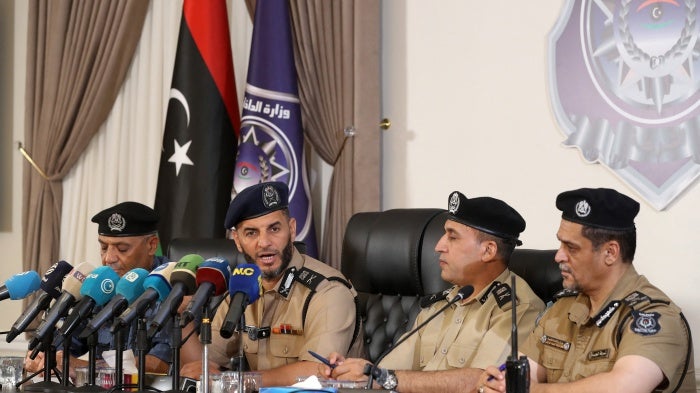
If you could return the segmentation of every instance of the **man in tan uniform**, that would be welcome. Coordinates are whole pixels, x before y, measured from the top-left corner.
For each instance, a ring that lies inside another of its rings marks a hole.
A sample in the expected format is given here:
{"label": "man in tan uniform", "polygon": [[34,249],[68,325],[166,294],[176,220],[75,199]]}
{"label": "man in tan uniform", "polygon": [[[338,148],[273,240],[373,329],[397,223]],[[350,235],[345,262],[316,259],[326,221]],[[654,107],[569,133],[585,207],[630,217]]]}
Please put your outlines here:
{"label": "man in tan uniform", "polygon": [[[308,353],[310,349],[326,357],[332,352],[348,353],[352,346],[354,356],[361,355],[362,338],[358,336],[361,330],[355,304],[356,292],[340,272],[319,261],[298,252],[293,245],[296,232],[296,221],[288,215],[288,189],[285,183],[269,182],[248,187],[236,196],[230,205],[225,222],[227,228],[233,228],[233,237],[239,250],[249,263],[254,263],[261,269],[263,295],[245,310],[245,330],[242,343],[246,359],[251,369],[262,372],[263,386],[283,386],[295,383],[297,377],[317,374],[318,360]],[[228,299],[218,309],[212,321],[212,341],[209,352],[213,370],[228,367],[231,358],[238,355],[236,340],[227,341],[220,336],[219,332],[229,308]],[[189,340],[181,352],[183,362],[182,375],[197,378],[201,373],[201,345],[195,340]]]}
{"label": "man in tan uniform", "polygon": [[[645,277],[638,274],[632,264],[636,246],[636,229],[633,221],[639,210],[639,203],[611,189],[580,189],[561,193],[555,204],[562,212],[562,219],[557,236],[561,244],[555,258],[560,265],[565,290],[553,306],[546,312],[521,350],[528,356],[531,372],[530,392],[581,392],[585,391],[608,392],[695,392],[693,353],[687,323],[680,310],[663,292],[649,283]],[[479,392],[495,390],[505,392],[504,374],[490,366],[482,377]],[[486,381],[489,375],[497,377],[491,381]]]}
{"label": "man in tan uniform", "polygon": [[[447,309],[399,346],[380,362],[380,375],[376,382],[380,387],[406,392],[440,392],[469,391],[476,388],[477,379],[487,365],[504,361],[510,351],[511,311],[511,297],[510,278],[513,274],[507,267],[513,249],[520,244],[519,235],[525,228],[525,221],[515,210],[501,200],[487,197],[469,199],[456,190],[448,198],[449,216],[444,225],[445,233],[434,248],[440,255],[441,278],[455,286],[432,298],[418,315],[414,326],[417,326],[455,297],[462,286],[471,285],[475,289],[472,295]],[[533,292],[524,280],[516,276],[518,303],[516,312],[521,334],[524,338],[535,325],[536,316],[544,309],[544,304]],[[363,372],[367,361],[363,359],[346,359],[334,353],[329,360],[337,365],[332,371],[324,365],[322,374],[343,380],[367,380]]]}

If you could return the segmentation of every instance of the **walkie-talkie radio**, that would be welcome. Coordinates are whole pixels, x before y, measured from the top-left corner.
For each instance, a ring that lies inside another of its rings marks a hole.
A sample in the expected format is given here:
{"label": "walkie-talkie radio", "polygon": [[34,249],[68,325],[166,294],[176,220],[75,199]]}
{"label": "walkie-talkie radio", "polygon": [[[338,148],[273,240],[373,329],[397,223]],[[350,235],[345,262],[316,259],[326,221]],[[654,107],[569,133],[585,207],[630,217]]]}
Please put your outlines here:
{"label": "walkie-talkie radio", "polygon": [[512,318],[511,341],[511,347],[512,351],[506,362],[506,393],[529,393],[530,377],[530,370],[527,356],[522,356],[518,359],[518,339],[517,326],[516,303],[516,284],[515,275],[511,275],[512,299]]}

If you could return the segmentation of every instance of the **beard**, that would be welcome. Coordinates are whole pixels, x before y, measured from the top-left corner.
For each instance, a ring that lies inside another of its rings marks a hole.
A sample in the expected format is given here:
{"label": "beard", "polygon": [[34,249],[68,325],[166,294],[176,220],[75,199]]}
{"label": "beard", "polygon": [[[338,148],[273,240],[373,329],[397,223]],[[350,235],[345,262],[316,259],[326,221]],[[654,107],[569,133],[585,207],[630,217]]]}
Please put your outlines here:
{"label": "beard", "polygon": [[[291,262],[293,254],[293,243],[291,237],[290,240],[285,247],[282,252],[281,259],[281,265],[276,269],[269,271],[262,271],[261,274],[263,279],[268,280],[272,280],[280,277],[287,268]],[[243,253],[244,258],[248,263],[255,264],[255,259],[247,253]]]}

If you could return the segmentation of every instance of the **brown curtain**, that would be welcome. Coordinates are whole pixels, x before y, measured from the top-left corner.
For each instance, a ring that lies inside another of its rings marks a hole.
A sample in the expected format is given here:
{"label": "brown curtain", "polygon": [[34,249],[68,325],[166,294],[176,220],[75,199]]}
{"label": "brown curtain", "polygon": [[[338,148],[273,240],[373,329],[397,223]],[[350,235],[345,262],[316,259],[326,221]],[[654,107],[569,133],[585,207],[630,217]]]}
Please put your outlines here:
{"label": "brown curtain", "polygon": [[[290,4],[295,45],[295,59],[298,75],[303,124],[306,141],[311,145],[323,160],[334,167],[329,192],[320,259],[339,269],[343,236],[348,220],[355,212],[380,210],[381,155],[380,116],[381,83],[380,74],[380,0],[292,0]],[[255,7],[255,0],[245,0],[251,15]]]}
{"label": "brown curtain", "polygon": [[380,4],[378,0],[292,0],[291,8],[296,47],[295,51],[305,136],[321,157],[334,168],[329,191],[321,254],[322,259],[332,266],[340,268],[340,257],[345,227],[350,217],[356,212],[380,210],[380,189],[381,151],[379,122],[380,116]]}
{"label": "brown curtain", "polygon": [[142,0],[121,0],[103,1],[81,0],[30,0],[29,5],[27,55],[26,103],[24,145],[35,166],[27,162],[24,168],[22,221],[23,225],[23,242],[24,268],[42,272],[59,258],[59,250],[62,197],[62,180],[73,166],[108,115],[132,60],[150,2]]}

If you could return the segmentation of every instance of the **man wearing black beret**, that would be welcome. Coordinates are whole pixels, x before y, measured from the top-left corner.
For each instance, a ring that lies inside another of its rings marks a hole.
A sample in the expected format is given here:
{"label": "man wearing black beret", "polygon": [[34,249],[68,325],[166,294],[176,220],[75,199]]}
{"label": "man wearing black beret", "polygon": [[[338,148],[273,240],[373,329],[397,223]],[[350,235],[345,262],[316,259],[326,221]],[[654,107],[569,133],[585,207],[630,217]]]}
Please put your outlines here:
{"label": "man wearing black beret", "polygon": [[[530,392],[692,392],[696,392],[693,359],[693,352],[688,325],[679,308],[662,292],[636,271],[632,264],[636,247],[636,231],[634,221],[640,207],[636,201],[614,190],[585,188],[561,193],[556,200],[556,207],[563,212],[557,236],[561,244],[555,258],[562,272],[564,289],[556,303],[543,316],[521,350],[529,359],[531,374]],[[505,381],[502,374],[493,366],[481,377],[482,391],[505,391]],[[488,382],[489,375],[496,376]]]}
{"label": "man wearing black beret", "polygon": [[[249,263],[257,264],[262,274],[262,296],[245,310],[246,334],[242,335],[242,346],[250,369],[262,372],[263,386],[287,386],[295,383],[297,377],[316,374],[319,360],[310,355],[309,350],[325,356],[335,351],[360,355],[362,346],[361,328],[355,304],[356,291],[339,271],[298,251],[293,244],[296,234],[296,220],[290,216],[287,184],[279,182],[267,182],[250,186],[238,194],[231,203],[225,219],[225,226],[230,229],[238,249]],[[239,354],[235,345],[229,345],[234,341],[224,339],[218,334],[229,308],[228,296],[212,319],[212,344],[209,349],[210,370],[228,366],[230,358]],[[201,375],[201,346],[191,339],[181,351],[183,364],[182,375],[197,378]]]}
{"label": "man wearing black beret", "polygon": [[[408,393],[473,391],[484,368],[491,364],[505,361],[510,349],[512,303],[510,286],[511,276],[515,276],[517,284],[517,322],[521,339],[527,337],[544,305],[526,282],[508,269],[510,257],[515,247],[520,244],[519,235],[525,228],[525,221],[517,211],[503,201],[490,197],[468,198],[456,190],[448,198],[448,218],[444,225],[445,232],[434,248],[439,255],[442,279],[454,285],[451,289],[429,299],[422,304],[423,308],[416,318],[414,328],[433,315],[457,295],[461,287],[471,285],[474,289],[473,294],[443,312],[399,346],[379,363],[380,376],[375,382],[382,388]],[[333,354],[330,360],[338,365],[332,370],[325,368],[324,373],[338,379],[367,380],[363,373],[367,361],[363,359],[346,359]]]}
{"label": "man wearing black beret", "polygon": [[[142,268],[150,271],[159,266],[168,262],[167,257],[155,255],[159,242],[157,231],[158,215],[152,208],[137,202],[126,201],[105,209],[93,216],[91,221],[98,224],[98,239],[103,266],[110,266],[120,277],[135,268]],[[171,351],[166,328],[153,337],[151,348],[146,356],[146,371],[156,373],[168,373],[171,356]],[[114,349],[114,338],[110,330],[110,324],[104,324],[98,331],[97,359],[101,360],[103,351]],[[87,352],[88,348],[85,340],[74,338],[71,348],[72,356],[80,356]],[[43,357],[39,356],[32,361],[28,357],[24,367],[31,372],[43,369]],[[135,344],[135,322],[126,339],[128,349]],[[71,368],[86,366],[87,362],[73,357],[70,362]],[[57,355],[57,363],[61,365],[63,352],[59,351]],[[153,310],[146,313],[147,318],[152,315]],[[97,306],[93,313],[97,313],[101,308]]]}

